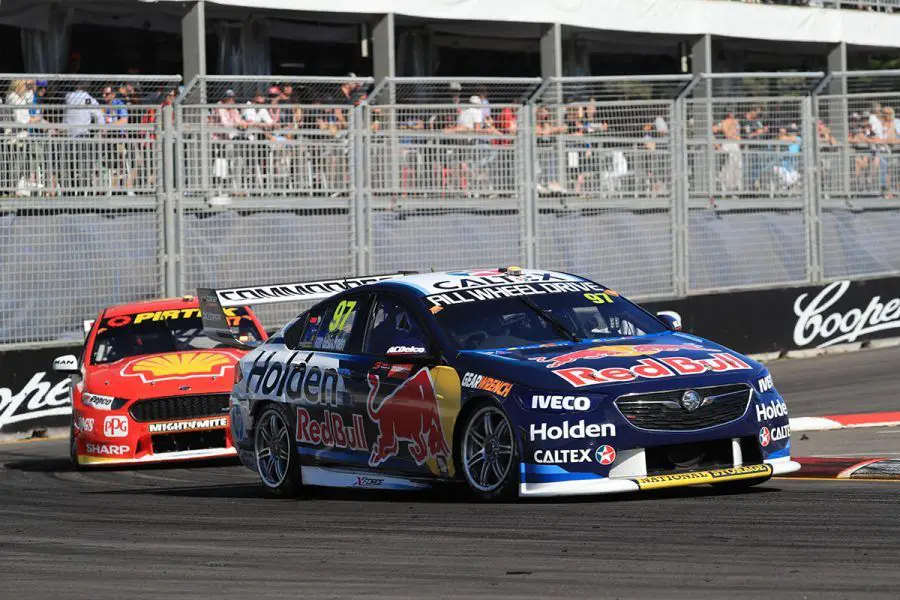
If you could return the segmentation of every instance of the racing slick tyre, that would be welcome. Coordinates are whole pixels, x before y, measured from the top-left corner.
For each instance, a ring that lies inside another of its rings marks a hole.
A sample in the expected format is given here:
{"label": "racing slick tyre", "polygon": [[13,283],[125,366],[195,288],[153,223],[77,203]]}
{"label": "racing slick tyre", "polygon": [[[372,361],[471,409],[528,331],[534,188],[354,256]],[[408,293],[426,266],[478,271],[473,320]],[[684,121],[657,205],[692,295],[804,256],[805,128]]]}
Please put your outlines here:
{"label": "racing slick tyre", "polygon": [[298,493],[302,485],[301,470],[286,410],[279,404],[272,404],[264,409],[257,421],[254,437],[254,452],[257,471],[262,482],[269,492],[277,496],[292,496]]}
{"label": "racing slick tyre", "polygon": [[69,455],[72,467],[76,470],[80,470],[81,466],[79,463],[77,453],[77,444],[74,427],[74,423],[70,424],[69,441]]}
{"label": "racing slick tyre", "polygon": [[480,401],[470,413],[463,426],[460,437],[458,463],[462,468],[464,479],[472,496],[481,501],[506,501],[514,499],[517,495],[518,478],[518,452],[512,427],[507,416],[500,406],[490,401]]}

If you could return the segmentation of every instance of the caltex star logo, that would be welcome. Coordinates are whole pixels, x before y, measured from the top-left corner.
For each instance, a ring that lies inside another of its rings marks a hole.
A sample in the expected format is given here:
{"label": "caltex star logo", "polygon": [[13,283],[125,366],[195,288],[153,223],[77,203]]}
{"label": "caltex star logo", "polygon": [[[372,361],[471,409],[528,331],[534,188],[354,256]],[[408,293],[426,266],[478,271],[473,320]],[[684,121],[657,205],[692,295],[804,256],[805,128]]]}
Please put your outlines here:
{"label": "caltex star logo", "polygon": [[759,433],[759,441],[761,446],[764,447],[768,446],[771,440],[771,436],[770,431],[768,427],[762,427]]}
{"label": "caltex star logo", "polygon": [[597,448],[596,453],[596,460],[602,465],[606,466],[612,464],[616,458],[616,451],[611,445],[604,445]]}

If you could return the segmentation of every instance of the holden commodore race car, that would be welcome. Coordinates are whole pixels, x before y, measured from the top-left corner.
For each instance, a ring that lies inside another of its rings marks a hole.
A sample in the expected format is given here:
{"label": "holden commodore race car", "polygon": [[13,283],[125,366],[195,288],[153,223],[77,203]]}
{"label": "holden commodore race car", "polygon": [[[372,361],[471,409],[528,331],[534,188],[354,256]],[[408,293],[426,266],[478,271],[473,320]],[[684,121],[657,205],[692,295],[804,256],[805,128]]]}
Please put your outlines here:
{"label": "holden commodore race car", "polygon": [[[80,362],[74,355],[59,356],[53,363],[54,370],[71,375],[72,420],[70,427],[70,457],[77,466],[107,464],[138,463],[233,456],[237,453],[230,440],[228,405],[234,366],[245,351],[223,345],[205,336],[197,299],[189,297],[135,303],[105,308],[94,321],[85,321],[85,345]],[[246,306],[229,307],[223,315],[239,339],[248,342],[262,342],[265,338],[264,329]]]}
{"label": "holden commodore race car", "polygon": [[612,289],[571,274],[513,268],[379,276],[217,290],[198,289],[207,333],[224,341],[238,333],[221,319],[221,311],[237,305],[321,299],[241,358],[235,370],[230,409],[232,437],[244,465],[256,471],[265,487],[277,494],[294,494],[304,485],[390,489],[421,489],[443,483],[464,483],[477,498],[494,501],[516,497],[614,493],[703,484],[733,488],[758,484],[775,475],[800,469],[790,458],[790,434],[786,407],[764,365],[710,341],[681,332],[676,313],[650,314]]}

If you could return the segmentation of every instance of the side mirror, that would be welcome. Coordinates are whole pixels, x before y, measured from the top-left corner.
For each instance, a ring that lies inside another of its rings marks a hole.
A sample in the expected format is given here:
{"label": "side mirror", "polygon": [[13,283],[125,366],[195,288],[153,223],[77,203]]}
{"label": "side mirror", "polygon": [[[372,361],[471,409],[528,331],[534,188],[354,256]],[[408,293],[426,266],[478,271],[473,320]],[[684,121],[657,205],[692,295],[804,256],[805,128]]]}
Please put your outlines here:
{"label": "side mirror", "polygon": [[52,364],[52,371],[62,374],[75,374],[79,373],[78,360],[74,355],[68,354],[70,355],[65,355],[55,358]]}
{"label": "side mirror", "polygon": [[680,314],[674,311],[660,311],[656,313],[658,318],[672,331],[682,331],[682,320]]}
{"label": "side mirror", "polygon": [[389,347],[385,355],[392,358],[422,358],[430,356],[431,352],[423,340],[412,340],[406,345],[397,345]]}

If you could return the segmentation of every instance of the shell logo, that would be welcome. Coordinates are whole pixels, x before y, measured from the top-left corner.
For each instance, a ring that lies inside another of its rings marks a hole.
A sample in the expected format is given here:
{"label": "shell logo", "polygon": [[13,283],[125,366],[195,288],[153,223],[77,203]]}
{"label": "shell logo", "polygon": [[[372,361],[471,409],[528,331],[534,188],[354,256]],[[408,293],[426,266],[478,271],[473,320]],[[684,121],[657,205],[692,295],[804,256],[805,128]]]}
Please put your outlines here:
{"label": "shell logo", "polygon": [[122,376],[138,376],[145,382],[172,379],[182,379],[194,377],[223,376],[225,369],[231,367],[238,358],[230,353],[212,352],[181,352],[143,357],[129,363],[121,371]]}

